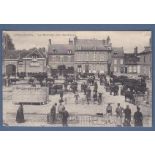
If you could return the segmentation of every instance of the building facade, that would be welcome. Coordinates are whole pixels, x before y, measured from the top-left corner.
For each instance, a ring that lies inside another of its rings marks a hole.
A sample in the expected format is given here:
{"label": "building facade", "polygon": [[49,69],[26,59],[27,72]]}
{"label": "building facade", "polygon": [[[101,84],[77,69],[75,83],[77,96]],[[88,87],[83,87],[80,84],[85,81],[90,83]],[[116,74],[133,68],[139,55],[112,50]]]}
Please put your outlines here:
{"label": "building facade", "polygon": [[112,49],[111,64],[111,71],[114,73],[124,73],[124,51],[123,47],[113,47]]}
{"label": "building facade", "polygon": [[57,70],[61,75],[62,73],[63,72],[70,72],[70,73],[74,72],[74,49],[73,45],[69,44],[52,44],[50,39],[49,38],[48,54],[48,65],[49,67],[52,71]]}
{"label": "building facade", "polygon": [[77,72],[88,73],[106,73],[110,72],[110,65],[112,46],[110,42],[110,38],[108,36],[107,40],[88,39],[78,39],[76,36],[74,39],[75,55],[74,57],[75,69]]}
{"label": "building facade", "polygon": [[144,50],[145,51],[143,51],[137,55],[139,59],[138,64],[138,72],[140,75],[144,75],[149,76],[150,79],[152,76],[152,51],[150,46],[147,47],[145,47]]}
{"label": "building facade", "polygon": [[21,72],[26,74],[27,75],[29,73],[41,73],[46,72],[46,57],[44,53],[35,48],[34,49],[27,51],[26,50],[22,51],[7,51],[7,53],[5,53],[3,60],[3,74],[6,75],[10,75],[15,76],[18,74],[16,73],[21,73]]}

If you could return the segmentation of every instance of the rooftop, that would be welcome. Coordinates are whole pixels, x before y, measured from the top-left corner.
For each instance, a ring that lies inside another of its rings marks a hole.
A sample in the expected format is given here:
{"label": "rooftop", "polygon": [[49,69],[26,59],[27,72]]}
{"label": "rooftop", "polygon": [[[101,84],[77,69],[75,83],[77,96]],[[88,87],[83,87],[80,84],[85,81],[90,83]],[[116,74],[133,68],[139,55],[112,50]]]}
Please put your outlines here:
{"label": "rooftop", "polygon": [[112,57],[123,57],[124,55],[124,51],[123,47],[113,47],[112,50]]}
{"label": "rooftop", "polygon": [[73,45],[65,44],[51,44],[50,46],[49,44],[48,50],[48,54],[73,54],[74,49]]}

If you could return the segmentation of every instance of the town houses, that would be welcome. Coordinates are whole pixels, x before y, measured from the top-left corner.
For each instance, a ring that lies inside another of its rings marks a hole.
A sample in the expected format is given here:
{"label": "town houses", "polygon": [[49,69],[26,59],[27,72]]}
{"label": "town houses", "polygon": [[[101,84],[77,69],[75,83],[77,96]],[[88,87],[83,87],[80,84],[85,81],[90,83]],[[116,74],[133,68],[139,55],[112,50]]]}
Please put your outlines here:
{"label": "town houses", "polygon": [[67,44],[55,44],[52,39],[48,39],[48,45],[47,49],[43,48],[38,48],[40,49],[35,48],[28,50],[14,50],[16,49],[9,50],[5,50],[3,57],[4,57],[3,62],[3,74],[10,75],[15,75],[22,72],[27,75],[30,73],[41,73],[48,72],[49,74],[54,73],[61,75],[63,75],[67,73],[71,74],[78,73],[92,73],[97,74],[101,73],[110,74],[110,73],[142,75],[149,76],[151,79],[152,71],[152,59],[151,38],[148,46],[144,45],[144,50],[139,52],[138,47],[134,48],[132,53],[124,50],[123,46],[121,47],[113,47],[112,42],[110,36],[105,39],[81,39],[76,36],[72,39],[69,39]]}

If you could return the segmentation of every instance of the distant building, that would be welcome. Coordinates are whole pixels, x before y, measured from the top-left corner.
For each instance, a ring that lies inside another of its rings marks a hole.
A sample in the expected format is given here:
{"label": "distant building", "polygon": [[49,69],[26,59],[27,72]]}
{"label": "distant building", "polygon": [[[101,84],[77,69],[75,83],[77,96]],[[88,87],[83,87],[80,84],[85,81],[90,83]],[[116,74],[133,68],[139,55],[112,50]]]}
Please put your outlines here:
{"label": "distant building", "polygon": [[61,74],[63,73],[61,72],[67,71],[65,72],[69,71],[73,72],[74,70],[74,48],[72,44],[52,44],[50,39],[49,38],[48,54],[48,65],[52,70],[56,70]]}
{"label": "distant building", "polygon": [[26,76],[29,73],[33,73],[46,72],[46,57],[44,52],[35,48],[34,49],[28,50],[19,51],[11,50],[13,51],[8,51],[4,54],[3,61],[3,74],[8,75],[17,75],[17,73],[21,73],[22,72],[26,73]]}
{"label": "distant building", "polygon": [[145,75],[151,77],[152,77],[152,51],[150,46],[146,47],[145,47],[144,51],[143,51],[140,53],[138,53],[139,62],[138,63],[138,73],[141,75]]}
{"label": "distant building", "polygon": [[113,47],[112,49],[111,64],[111,71],[114,73],[124,73],[124,51],[123,47]]}
{"label": "distant building", "polygon": [[75,55],[74,57],[75,69],[77,72],[90,73],[108,73],[110,72],[111,58],[112,45],[109,37],[108,36],[106,40],[88,39],[78,39],[76,36],[74,39]]}
{"label": "distant building", "polygon": [[130,74],[137,74],[139,71],[137,67],[139,59],[137,56],[138,52],[138,48],[137,47],[134,49],[134,53],[125,53],[124,56],[124,72]]}

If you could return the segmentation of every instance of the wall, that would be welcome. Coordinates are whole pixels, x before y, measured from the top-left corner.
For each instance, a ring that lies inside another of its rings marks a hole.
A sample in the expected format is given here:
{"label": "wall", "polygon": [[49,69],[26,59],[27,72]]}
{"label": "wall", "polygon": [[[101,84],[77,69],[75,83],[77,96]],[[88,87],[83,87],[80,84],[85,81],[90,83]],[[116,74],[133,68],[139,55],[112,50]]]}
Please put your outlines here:
{"label": "wall", "polygon": [[49,59],[48,63],[51,68],[56,69],[57,69],[59,65],[65,65],[67,69],[67,67],[75,66],[74,65],[74,55],[49,55]]}
{"label": "wall", "polygon": [[107,72],[107,63],[109,59],[109,52],[107,51],[75,51],[75,70],[77,71],[79,70],[78,67],[79,66],[81,65],[81,70],[84,72],[88,69],[89,72],[95,72],[96,70],[96,74],[98,72]]}

